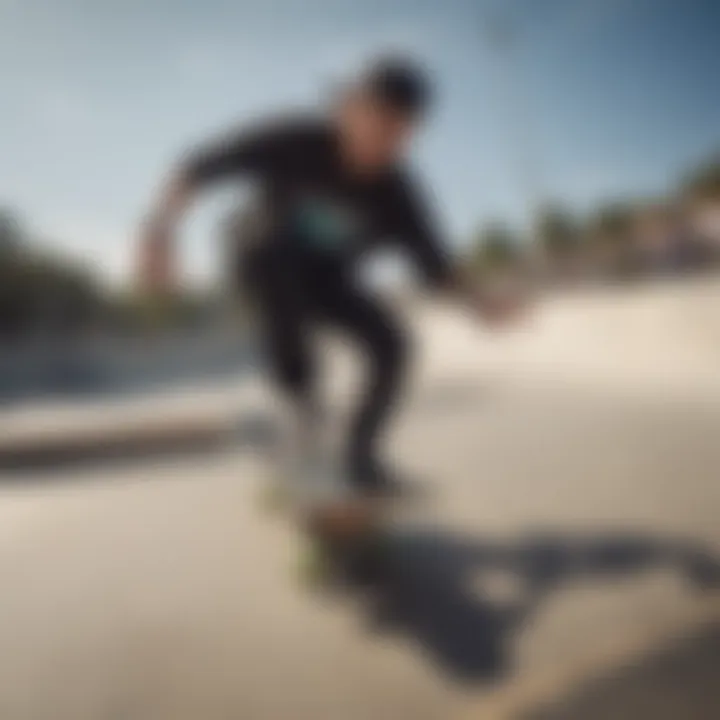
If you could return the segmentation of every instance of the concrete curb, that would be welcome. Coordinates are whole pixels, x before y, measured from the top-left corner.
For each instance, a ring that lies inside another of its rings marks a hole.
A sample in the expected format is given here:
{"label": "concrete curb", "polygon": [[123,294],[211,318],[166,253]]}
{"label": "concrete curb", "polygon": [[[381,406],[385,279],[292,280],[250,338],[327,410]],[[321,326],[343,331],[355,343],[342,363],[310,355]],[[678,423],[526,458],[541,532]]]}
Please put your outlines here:
{"label": "concrete curb", "polygon": [[100,402],[29,405],[0,416],[0,471],[21,471],[46,468],[86,461],[134,459],[156,454],[210,451],[228,442],[264,440],[269,429],[268,401],[262,384],[245,379],[236,384],[189,387],[156,395],[119,397]]}
{"label": "concrete curb", "polygon": [[114,427],[88,428],[70,433],[55,432],[38,434],[0,443],[0,471],[16,471],[49,468],[80,462],[99,460],[118,460],[176,451],[185,452],[199,452],[219,447],[228,440],[229,428],[227,419],[221,416],[198,418],[165,418],[160,420],[131,423],[122,423]]}

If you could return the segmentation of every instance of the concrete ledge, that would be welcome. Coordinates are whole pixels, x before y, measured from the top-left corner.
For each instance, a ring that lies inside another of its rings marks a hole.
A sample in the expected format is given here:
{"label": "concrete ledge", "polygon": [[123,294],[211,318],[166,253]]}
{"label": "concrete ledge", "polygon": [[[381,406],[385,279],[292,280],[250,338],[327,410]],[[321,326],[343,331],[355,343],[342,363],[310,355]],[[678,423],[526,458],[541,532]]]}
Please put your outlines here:
{"label": "concrete ledge", "polygon": [[82,434],[56,434],[45,436],[27,437],[18,442],[0,444],[0,471],[45,468],[81,461],[117,459],[150,455],[173,451],[199,451],[218,447],[228,439],[228,424],[220,419],[205,418],[201,419],[183,418],[179,419],[166,419],[153,423],[140,423],[134,426],[127,425],[97,430],[89,429]]}
{"label": "concrete ledge", "polygon": [[3,430],[0,436],[0,472],[4,471],[54,467],[58,465],[102,459],[120,460],[170,452],[196,452],[215,448],[229,441],[267,434],[267,422],[258,424],[258,408],[262,406],[253,396],[256,389],[255,384],[247,382],[241,387],[191,389],[155,396],[144,396],[101,403],[37,406],[8,413],[0,419]]}

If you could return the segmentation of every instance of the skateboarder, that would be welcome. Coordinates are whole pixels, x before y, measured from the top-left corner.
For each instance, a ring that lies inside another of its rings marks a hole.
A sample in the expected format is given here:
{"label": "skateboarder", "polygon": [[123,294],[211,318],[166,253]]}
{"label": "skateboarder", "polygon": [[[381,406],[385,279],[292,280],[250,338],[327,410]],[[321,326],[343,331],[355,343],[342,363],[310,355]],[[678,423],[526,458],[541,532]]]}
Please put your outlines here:
{"label": "skateboarder", "polygon": [[455,268],[435,231],[428,208],[403,160],[412,136],[426,116],[431,103],[431,85],[423,70],[404,57],[384,57],[372,63],[344,88],[333,107],[317,116],[288,116],[247,127],[186,156],[163,190],[143,230],[143,242],[156,276],[150,280],[158,285],[172,265],[173,233],[191,198],[218,181],[243,177],[252,180],[259,195],[253,223],[254,241],[243,251],[242,282],[250,291],[256,308],[272,379],[289,406],[299,447],[306,446],[317,417],[315,386],[318,366],[311,330],[318,325],[329,325],[342,332],[363,353],[368,365],[367,384],[360,395],[347,438],[345,460],[348,479],[359,492],[383,496],[395,490],[395,484],[382,459],[378,441],[401,390],[407,369],[409,352],[404,327],[356,277],[359,260],[375,248],[393,243],[415,261],[430,288],[457,299],[480,316],[495,322],[510,316],[513,307],[490,300]]}

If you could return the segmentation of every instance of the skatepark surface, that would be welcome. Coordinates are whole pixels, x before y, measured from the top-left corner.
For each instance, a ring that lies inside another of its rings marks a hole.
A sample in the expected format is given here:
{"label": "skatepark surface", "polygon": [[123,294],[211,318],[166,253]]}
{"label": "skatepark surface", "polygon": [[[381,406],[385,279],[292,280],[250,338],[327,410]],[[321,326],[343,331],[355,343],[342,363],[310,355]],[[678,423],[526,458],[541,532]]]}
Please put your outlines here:
{"label": "skatepark surface", "polygon": [[[469,320],[444,309],[408,309],[417,334],[419,357],[405,406],[389,441],[394,461],[432,488],[431,498],[397,525],[395,577],[371,597],[317,595],[302,586],[293,571],[298,547],[294,531],[282,519],[260,511],[257,500],[278,426],[264,385],[254,377],[161,395],[99,403],[26,405],[2,412],[0,452],[0,717],[4,720],[366,719],[527,718],[712,718],[720,700],[720,599],[717,568],[720,557],[720,380],[720,281],[705,279],[626,290],[579,291],[547,300],[533,320],[504,338],[477,333]],[[354,397],[353,374],[341,352],[327,392],[334,426],[341,427],[345,405]]]}

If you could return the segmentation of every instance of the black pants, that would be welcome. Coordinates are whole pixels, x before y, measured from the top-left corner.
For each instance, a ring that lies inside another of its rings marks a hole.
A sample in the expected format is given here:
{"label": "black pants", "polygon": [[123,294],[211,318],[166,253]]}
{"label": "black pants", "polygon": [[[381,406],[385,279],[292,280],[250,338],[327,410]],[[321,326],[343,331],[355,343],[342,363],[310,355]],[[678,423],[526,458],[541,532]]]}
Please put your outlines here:
{"label": "black pants", "polygon": [[404,333],[390,311],[336,267],[303,257],[286,247],[264,247],[252,250],[244,260],[244,273],[257,314],[267,360],[274,382],[281,391],[295,401],[312,405],[318,371],[319,349],[314,341],[314,331],[325,325],[336,329],[362,353],[366,362],[366,377],[350,427],[348,442],[348,460],[354,468],[373,461],[377,441],[399,395],[406,372],[408,344]]}

